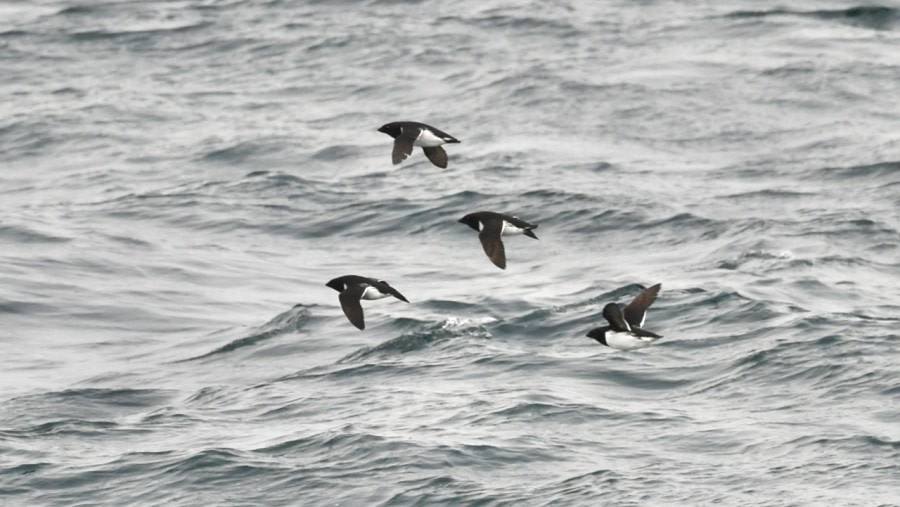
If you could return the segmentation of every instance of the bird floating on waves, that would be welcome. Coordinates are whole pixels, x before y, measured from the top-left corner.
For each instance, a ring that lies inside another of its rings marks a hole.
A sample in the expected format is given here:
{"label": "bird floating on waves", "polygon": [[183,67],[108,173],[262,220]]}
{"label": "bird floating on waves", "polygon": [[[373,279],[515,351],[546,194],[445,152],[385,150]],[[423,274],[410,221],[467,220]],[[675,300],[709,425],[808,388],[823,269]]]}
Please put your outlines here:
{"label": "bird floating on waves", "polygon": [[587,336],[606,346],[620,350],[633,350],[646,347],[663,337],[655,333],[643,329],[647,311],[656,298],[662,284],[658,283],[642,291],[622,312],[617,303],[608,303],[603,309],[602,315],[608,321],[609,325],[592,329]]}

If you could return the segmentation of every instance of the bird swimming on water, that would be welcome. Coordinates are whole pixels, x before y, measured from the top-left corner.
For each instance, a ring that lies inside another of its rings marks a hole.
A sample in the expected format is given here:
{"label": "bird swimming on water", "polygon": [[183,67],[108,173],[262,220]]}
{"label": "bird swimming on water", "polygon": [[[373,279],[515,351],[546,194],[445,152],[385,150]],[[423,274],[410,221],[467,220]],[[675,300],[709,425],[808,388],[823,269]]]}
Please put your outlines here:
{"label": "bird swimming on water", "polygon": [[386,124],[377,130],[394,138],[392,160],[394,165],[401,163],[411,155],[414,146],[422,147],[425,154],[432,163],[441,168],[446,168],[448,161],[447,154],[441,145],[449,143],[461,143],[458,139],[436,128],[422,123],[410,121],[399,121]]}
{"label": "bird swimming on water", "polygon": [[391,296],[405,302],[410,303],[401,293],[382,280],[354,275],[345,275],[331,280],[325,285],[339,292],[339,299],[344,314],[353,325],[361,330],[365,329],[364,315],[361,303],[361,299],[371,300],[380,299]]}
{"label": "bird swimming on water", "polygon": [[587,336],[606,346],[620,350],[633,350],[646,347],[663,337],[642,328],[646,318],[647,310],[656,299],[658,293],[662,285],[658,283],[642,291],[622,312],[617,303],[608,303],[603,309],[603,317],[608,321],[609,325],[592,329]]}
{"label": "bird swimming on water", "polygon": [[502,269],[506,268],[505,248],[500,236],[507,235],[523,234],[534,239],[538,239],[532,230],[539,226],[526,222],[517,217],[494,212],[484,211],[466,215],[458,221],[479,232],[479,239],[488,258],[498,267]]}

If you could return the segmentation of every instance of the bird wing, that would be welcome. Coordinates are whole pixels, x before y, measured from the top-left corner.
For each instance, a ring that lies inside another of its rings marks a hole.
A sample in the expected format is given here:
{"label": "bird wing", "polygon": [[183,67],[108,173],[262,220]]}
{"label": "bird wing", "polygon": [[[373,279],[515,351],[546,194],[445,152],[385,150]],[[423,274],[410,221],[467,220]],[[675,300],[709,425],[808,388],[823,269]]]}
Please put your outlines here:
{"label": "bird wing", "polygon": [[658,293],[662,284],[656,284],[642,291],[624,310],[624,316],[628,323],[633,327],[642,327],[646,317],[647,310],[656,299]]}
{"label": "bird wing", "polygon": [[448,143],[460,143],[460,141],[454,137],[430,125],[426,125],[427,128],[431,130],[434,135],[442,139]]}
{"label": "bird wing", "polygon": [[612,330],[618,332],[627,332],[632,331],[631,327],[623,317],[622,312],[617,303],[608,303],[604,308],[602,312],[603,317],[608,321]]}
{"label": "bird wing", "polygon": [[413,144],[420,134],[422,129],[416,128],[405,127],[401,129],[401,134],[395,139],[393,148],[392,157],[393,164],[398,164],[404,161],[411,155],[413,148]]}
{"label": "bird wing", "polygon": [[485,252],[492,262],[498,267],[502,269],[506,268],[505,248],[501,240],[501,235],[503,224],[502,219],[489,219],[484,222],[484,228],[479,234],[479,238]]}
{"label": "bird wing", "polygon": [[641,328],[633,328],[632,331],[633,334],[642,340],[647,341],[654,341],[658,339],[662,338],[662,336],[657,334],[650,331],[645,330]]}
{"label": "bird wing", "polygon": [[523,220],[516,216],[502,215],[503,219],[518,228],[523,229],[523,234],[530,237],[534,239],[538,239],[532,229],[538,228],[538,224],[532,224]]}
{"label": "bird wing", "polygon": [[350,322],[356,327],[361,330],[365,330],[364,316],[362,307],[360,301],[365,289],[363,285],[351,285],[339,294],[339,298],[343,312]]}
{"label": "bird wing", "polygon": [[448,158],[447,154],[443,148],[439,146],[434,147],[422,147],[425,154],[432,163],[442,169],[447,167],[448,162]]}
{"label": "bird wing", "polygon": [[513,225],[520,228],[525,229],[531,229],[539,227],[537,224],[532,224],[515,216],[504,215],[503,218]]}
{"label": "bird wing", "polygon": [[376,285],[376,288],[381,292],[389,294],[402,301],[409,303],[408,299],[405,297],[397,290],[391,286],[385,281],[379,280]]}

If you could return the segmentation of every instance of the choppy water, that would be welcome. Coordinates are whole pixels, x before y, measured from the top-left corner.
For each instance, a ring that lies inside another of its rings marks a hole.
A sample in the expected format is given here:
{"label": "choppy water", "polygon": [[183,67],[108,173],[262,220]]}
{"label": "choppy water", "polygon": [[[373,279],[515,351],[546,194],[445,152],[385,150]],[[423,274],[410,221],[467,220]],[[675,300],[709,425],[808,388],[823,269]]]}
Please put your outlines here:
{"label": "choppy water", "polygon": [[[474,2],[288,2],[284,1],[0,2],[0,505],[705,505],[900,505],[900,366],[897,353],[900,302],[900,7],[893,3],[799,2]],[[607,301],[625,301],[655,281],[664,285],[646,326],[666,337],[653,347],[628,354],[607,349],[585,337]],[[426,121],[458,137],[447,171],[431,166],[419,150],[402,166],[390,165],[390,140],[375,128],[399,118]],[[478,209],[508,212],[539,224],[539,240],[507,238],[508,269],[500,272],[484,256],[475,233],[455,220]],[[346,321],[326,280],[349,273],[386,278],[413,302],[366,301],[367,331],[359,332]]]}

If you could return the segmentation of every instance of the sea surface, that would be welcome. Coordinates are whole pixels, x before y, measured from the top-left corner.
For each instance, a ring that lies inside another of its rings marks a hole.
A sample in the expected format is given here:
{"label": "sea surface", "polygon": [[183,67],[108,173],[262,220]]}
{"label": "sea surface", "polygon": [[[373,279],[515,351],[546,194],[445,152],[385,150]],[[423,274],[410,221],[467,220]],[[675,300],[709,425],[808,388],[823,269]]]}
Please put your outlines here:
{"label": "sea surface", "polygon": [[[820,0],[472,1],[0,1],[0,506],[224,505],[459,506],[900,505],[900,3]],[[644,327],[665,337],[651,347],[631,352],[611,350],[586,337],[607,302],[625,303],[657,281],[663,286]],[[449,168],[435,168],[418,148],[403,165],[391,165],[391,140],[376,128],[393,120],[426,121],[463,141],[447,146]],[[538,239],[506,237],[507,270],[493,267],[462,215],[482,210],[510,213],[537,224]],[[361,332],[348,323],[327,280],[347,273],[386,279],[410,300],[363,301],[368,328]]]}

